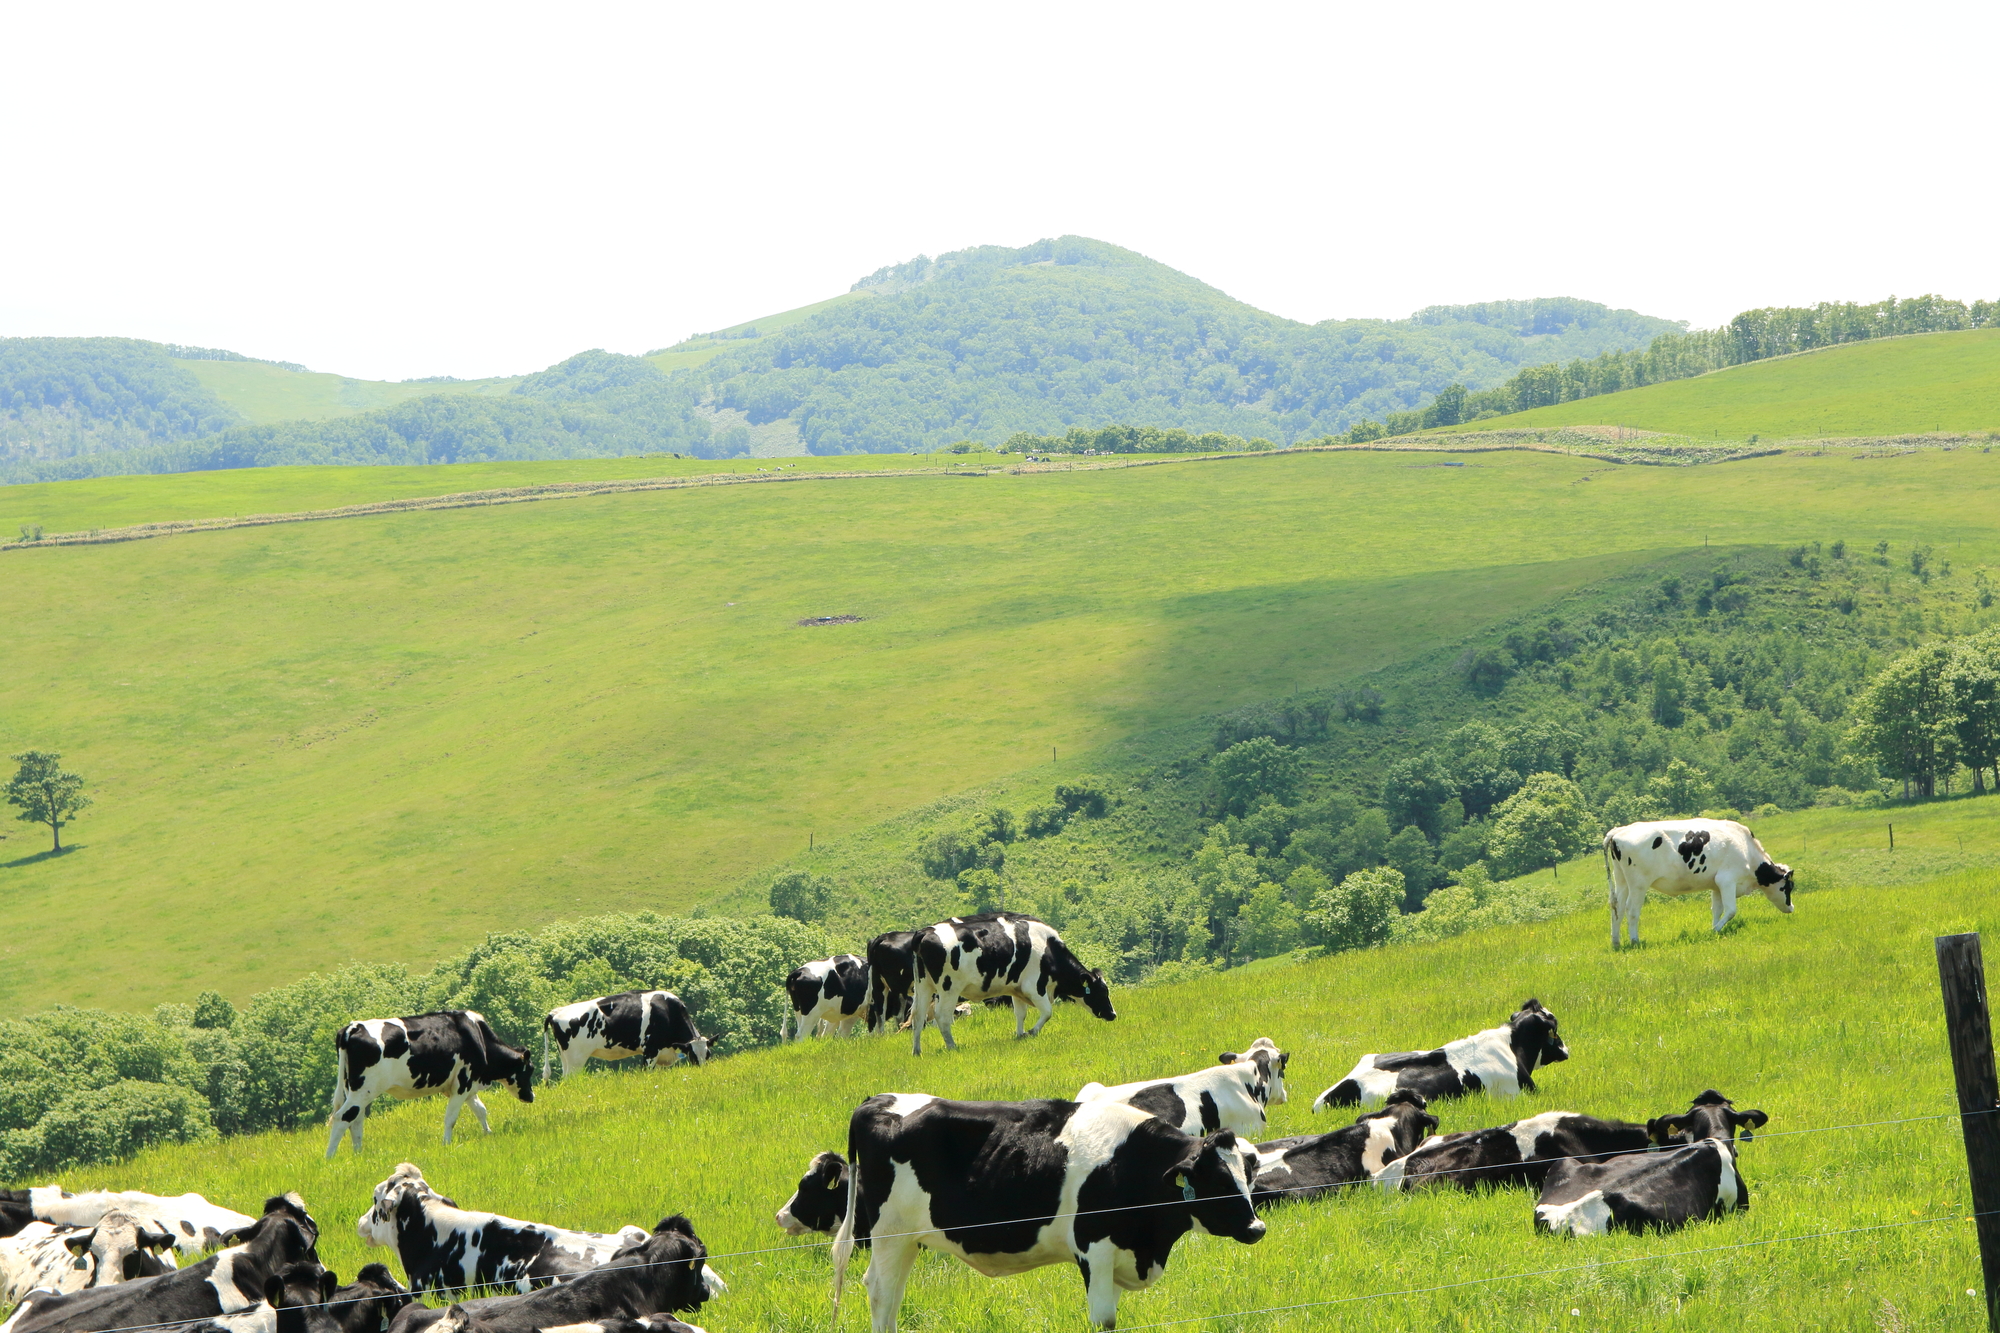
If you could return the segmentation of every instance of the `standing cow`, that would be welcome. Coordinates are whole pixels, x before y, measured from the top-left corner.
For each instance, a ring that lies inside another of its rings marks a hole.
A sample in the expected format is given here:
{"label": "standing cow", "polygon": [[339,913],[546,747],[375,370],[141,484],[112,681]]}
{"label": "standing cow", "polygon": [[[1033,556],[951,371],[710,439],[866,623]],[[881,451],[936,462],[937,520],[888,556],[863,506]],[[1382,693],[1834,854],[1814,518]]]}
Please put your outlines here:
{"label": "standing cow", "polygon": [[442,1094],[448,1095],[443,1141],[449,1145],[455,1122],[468,1101],[485,1132],[491,1133],[488,1113],[478,1094],[484,1090],[511,1084],[522,1102],[533,1103],[532,1066],[527,1050],[504,1044],[479,1013],[451,1010],[401,1018],[350,1022],[336,1037],[337,1073],[333,1092],[327,1158],[332,1158],[344,1133],[351,1133],[354,1151],[361,1151],[365,1113],[374,1100],[385,1094],[404,1099]]}
{"label": "standing cow", "polygon": [[868,1022],[870,980],[866,962],[857,955],[847,954],[803,964],[789,974],[784,984],[793,1015],[790,1033],[781,1029],[781,1037],[794,1042],[827,1029],[849,1037],[858,1025]]}
{"label": "standing cow", "polygon": [[1146,1290],[1164,1273],[1173,1245],[1190,1230],[1255,1244],[1267,1229],[1250,1204],[1252,1158],[1228,1129],[1196,1139],[1129,1105],[1106,1101],[960,1102],[906,1093],[870,1097],[850,1117],[851,1202],[834,1247],[836,1317],[847,1265],[857,1241],[873,1241],[866,1284],[874,1333],[892,1333],[919,1247],[955,1255],[986,1276],[1007,1276],[1054,1263],[1076,1263],[1086,1285],[1090,1317],[1099,1327],[1114,1328],[1119,1290]]}
{"label": "standing cow", "polygon": [[867,945],[865,959],[869,988],[869,1009],[868,1028],[871,1033],[894,1030],[909,1011],[915,976],[916,947],[921,931],[891,931],[876,937]]}
{"label": "standing cow", "polygon": [[545,1082],[549,1076],[549,1043],[552,1038],[558,1048],[564,1078],[572,1076],[593,1057],[612,1062],[639,1055],[643,1064],[658,1064],[669,1051],[703,1065],[710,1051],[710,1042],[697,1031],[690,1012],[678,996],[663,990],[625,992],[576,1002],[550,1011],[543,1021],[542,1062]]}
{"label": "standing cow", "polygon": [[922,933],[917,943],[916,976],[912,999],[913,1054],[920,1054],[925,1022],[936,1023],[948,1049],[956,1049],[951,1033],[958,1000],[1011,999],[1017,1023],[1017,1037],[1024,1035],[1025,1015],[1031,1004],[1040,1015],[1031,1035],[1038,1035],[1049,1020],[1057,1000],[1081,1000],[1099,1018],[1110,1022],[1116,1016],[1102,971],[1085,968],[1052,927],[1034,918],[1008,912],[952,918]]}
{"label": "standing cow", "polygon": [[1619,947],[1621,921],[1630,944],[1639,943],[1640,913],[1648,891],[1673,897],[1707,891],[1711,898],[1713,930],[1720,932],[1736,914],[1738,897],[1758,888],[1783,913],[1792,913],[1793,868],[1773,861],[1745,825],[1728,820],[1691,819],[1637,823],[1609,830],[1603,841],[1609,897],[1612,948]]}

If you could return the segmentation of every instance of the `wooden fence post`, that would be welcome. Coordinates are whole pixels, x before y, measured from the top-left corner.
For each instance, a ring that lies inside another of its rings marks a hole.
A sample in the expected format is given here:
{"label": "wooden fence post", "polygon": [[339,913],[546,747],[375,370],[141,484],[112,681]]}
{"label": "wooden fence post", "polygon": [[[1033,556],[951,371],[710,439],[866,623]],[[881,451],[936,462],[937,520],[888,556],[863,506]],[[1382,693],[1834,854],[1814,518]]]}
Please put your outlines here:
{"label": "wooden fence post", "polygon": [[2000,1333],[2000,1113],[2000,1080],[1996,1080],[1995,1058],[1979,934],[1969,933],[1935,938],[1947,1030],[1967,1158],[1989,1325],[1993,1333]]}

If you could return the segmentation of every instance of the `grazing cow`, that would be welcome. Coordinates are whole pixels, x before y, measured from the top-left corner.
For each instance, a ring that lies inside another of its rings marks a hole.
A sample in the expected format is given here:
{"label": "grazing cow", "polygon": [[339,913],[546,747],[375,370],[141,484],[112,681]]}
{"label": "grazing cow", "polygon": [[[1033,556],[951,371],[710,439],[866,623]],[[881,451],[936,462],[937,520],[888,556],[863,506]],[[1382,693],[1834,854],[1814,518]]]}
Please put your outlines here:
{"label": "grazing cow", "polygon": [[522,1293],[565,1276],[598,1268],[624,1247],[645,1242],[646,1230],[629,1225],[616,1234],[591,1233],[462,1209],[430,1187],[417,1166],[403,1162],[391,1176],[375,1187],[373,1204],[357,1219],[356,1231],[367,1245],[395,1247],[413,1291],[428,1292],[478,1286],[512,1285]]}
{"label": "grazing cow", "polygon": [[641,1243],[621,1251],[612,1261],[568,1280],[524,1294],[465,1301],[443,1310],[413,1304],[402,1311],[390,1326],[389,1333],[448,1333],[461,1327],[476,1333],[532,1333],[603,1321],[634,1320],[652,1316],[655,1331],[664,1328],[657,1315],[695,1311],[710,1298],[726,1290],[726,1283],[706,1264],[707,1250],[687,1218],[679,1214],[663,1219]]}
{"label": "grazing cow", "polygon": [[551,1036],[558,1047],[564,1078],[572,1076],[593,1057],[612,1062],[639,1055],[643,1064],[659,1065],[669,1050],[700,1065],[708,1058],[711,1043],[699,1033],[685,1004],[672,992],[653,990],[621,993],[573,1003],[551,1011],[544,1019],[542,1061],[545,1082],[549,1076],[548,1047]]}
{"label": "grazing cow", "polygon": [[850,1037],[858,1024],[868,1024],[870,983],[866,961],[852,953],[803,964],[786,977],[785,987],[794,1017],[793,1029],[787,1039],[793,1042],[826,1030]]}
{"label": "grazing cow", "polygon": [[53,1186],[0,1191],[0,1237],[14,1235],[32,1221],[76,1227],[92,1227],[113,1211],[125,1213],[154,1230],[172,1232],[177,1250],[191,1257],[222,1244],[227,1234],[255,1224],[256,1218],[213,1205],[197,1192],[165,1197],[133,1191],[90,1191],[75,1193]]}
{"label": "grazing cow", "polygon": [[793,1195],[775,1216],[776,1224],[790,1235],[801,1235],[811,1232],[833,1234],[847,1213],[849,1171],[846,1160],[836,1153],[828,1151],[817,1154],[810,1162]]}
{"label": "grazing cow", "polygon": [[1701,819],[1634,823],[1609,830],[1603,841],[1610,906],[1612,947],[1618,948],[1622,921],[1629,944],[1638,944],[1641,911],[1648,891],[1676,897],[1705,891],[1711,896],[1712,929],[1719,932],[1735,917],[1739,896],[1759,888],[1781,913],[1793,912],[1794,873],[1791,867],[1774,862],[1748,828],[1734,821]]}
{"label": "grazing cow", "polygon": [[1107,1087],[1097,1082],[1087,1084],[1075,1095],[1078,1102],[1101,1100],[1121,1102],[1136,1107],[1194,1136],[1226,1127],[1246,1139],[1263,1134],[1267,1123],[1266,1106],[1288,1101],[1283,1075],[1289,1056],[1267,1038],[1258,1038],[1245,1053],[1222,1052],[1217,1066],[1173,1078],[1142,1081]]}
{"label": "grazing cow", "polygon": [[484,1132],[492,1132],[480,1091],[511,1084],[521,1102],[532,1103],[532,1065],[526,1050],[504,1044],[478,1012],[452,1010],[399,1018],[351,1022],[336,1036],[337,1074],[333,1091],[327,1158],[333,1157],[344,1133],[351,1133],[354,1151],[361,1151],[365,1110],[383,1094],[405,1099],[446,1093],[443,1142],[449,1145],[454,1125],[468,1100]]}
{"label": "grazing cow", "polygon": [[1312,1106],[1314,1114],[1324,1107],[1379,1103],[1397,1088],[1419,1092],[1430,1102],[1485,1090],[1499,1096],[1515,1096],[1522,1090],[1537,1091],[1532,1075],[1535,1067],[1569,1059],[1569,1051],[1558,1031],[1558,1020],[1532,997],[1501,1027],[1483,1031],[1433,1050],[1364,1055],[1347,1077],[1321,1093]]}
{"label": "grazing cow", "polygon": [[0,1329],[0,1333],[96,1333],[142,1326],[212,1320],[231,1315],[232,1333],[274,1333],[275,1322],[266,1287],[289,1266],[308,1262],[317,1267],[317,1228],[296,1194],[268,1200],[265,1215],[239,1234],[241,1241],[194,1265],[158,1276],[61,1295],[30,1294]]}
{"label": "grazing cow", "polygon": [[915,977],[916,947],[921,931],[894,931],[875,937],[867,947],[865,961],[869,982],[869,1031],[873,1033],[895,1029],[908,1016]]}
{"label": "grazing cow", "polygon": [[1596,1163],[1571,1161],[1556,1162],[1549,1169],[1535,1213],[1537,1227],[1558,1234],[1601,1235],[1616,1227],[1637,1233],[1653,1228],[1676,1229],[1697,1218],[1719,1218],[1749,1207],[1748,1192],[1736,1163],[1735,1133],[1741,1127],[1745,1141],[1769,1120],[1762,1110],[1737,1112],[1730,1101],[1712,1089],[1699,1095],[1688,1113],[1648,1121],[1648,1136],[1665,1150],[1627,1154]]}
{"label": "grazing cow", "polygon": [[1086,970],[1053,928],[1034,918],[1008,912],[955,918],[931,927],[919,937],[912,1003],[912,1053],[920,1055],[925,1022],[936,1023],[948,1049],[956,1049],[951,1033],[956,1001],[1011,998],[1017,1022],[1017,1037],[1022,1035],[1029,1004],[1041,1015],[1032,1032],[1037,1036],[1051,1017],[1056,1000],[1083,1000],[1097,1017],[1109,1021],[1117,1017],[1101,970]]}
{"label": "grazing cow", "polygon": [[1601,1162],[1620,1154],[1646,1150],[1651,1144],[1646,1126],[1554,1110],[1493,1128],[1459,1132],[1434,1138],[1375,1173],[1376,1182],[1389,1191],[1450,1184],[1472,1192],[1482,1184],[1542,1186],[1554,1162],[1569,1160]]}
{"label": "grazing cow", "polygon": [[1257,1160],[1252,1200],[1259,1209],[1287,1201],[1311,1198],[1366,1180],[1419,1146],[1440,1121],[1426,1112],[1425,1098],[1412,1091],[1391,1092],[1382,1110],[1363,1114],[1353,1125],[1325,1134],[1292,1137],[1254,1145]]}
{"label": "grazing cow", "polygon": [[892,1331],[919,1247],[955,1255],[986,1276],[1006,1276],[1054,1263],[1077,1263],[1085,1282],[1091,1319],[1102,1328],[1114,1327],[1119,1289],[1144,1290],[1161,1277],[1175,1242],[1189,1230],[1255,1243],[1266,1231],[1251,1205],[1248,1158],[1230,1130],[1195,1139],[1134,1107],[1111,1101],[958,1102],[917,1094],[880,1094],[862,1103],[850,1120],[851,1203],[834,1245],[836,1316],[847,1265],[857,1240],[873,1240],[873,1254],[865,1279],[875,1333]]}
{"label": "grazing cow", "polygon": [[155,1276],[175,1270],[172,1233],[157,1230],[121,1211],[105,1213],[93,1227],[72,1227],[33,1221],[10,1238],[0,1239],[0,1304],[15,1305],[32,1289],[62,1294]]}

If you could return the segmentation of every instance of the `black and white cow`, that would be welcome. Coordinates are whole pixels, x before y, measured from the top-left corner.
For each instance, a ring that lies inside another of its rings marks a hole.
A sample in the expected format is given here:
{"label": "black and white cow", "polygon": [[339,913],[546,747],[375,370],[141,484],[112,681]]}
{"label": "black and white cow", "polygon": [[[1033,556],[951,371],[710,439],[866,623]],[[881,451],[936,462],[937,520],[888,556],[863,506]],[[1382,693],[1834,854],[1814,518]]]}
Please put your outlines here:
{"label": "black and white cow", "polygon": [[776,1224],[790,1235],[801,1235],[811,1232],[833,1234],[847,1214],[849,1170],[846,1160],[837,1153],[826,1151],[818,1154],[811,1160],[793,1195],[775,1215]]}
{"label": "black and white cow", "polygon": [[1011,998],[1017,1022],[1017,1037],[1024,1034],[1025,1014],[1031,1004],[1041,1015],[1032,1032],[1037,1036],[1049,1020],[1057,1000],[1082,1000],[1099,1019],[1115,1020],[1109,989],[1101,971],[1085,968],[1052,927],[1034,918],[1008,912],[953,918],[929,928],[918,940],[912,1004],[912,1054],[920,1054],[925,1023],[936,1023],[948,1049],[956,1049],[951,1033],[957,1001]]}
{"label": "black and white cow", "polygon": [[706,1262],[708,1252],[687,1218],[679,1214],[663,1219],[641,1243],[621,1251],[611,1262],[562,1282],[523,1294],[465,1301],[442,1310],[414,1304],[404,1309],[390,1326],[389,1333],[448,1333],[461,1328],[477,1333],[533,1333],[607,1321],[653,1319],[653,1329],[665,1328],[658,1315],[696,1311],[705,1301],[725,1291],[727,1286]]}
{"label": "black and white cow", "polygon": [[211,1204],[197,1192],[165,1197],[134,1191],[94,1191],[72,1192],[53,1186],[0,1191],[0,1237],[14,1235],[31,1222],[89,1228],[113,1212],[125,1213],[154,1230],[172,1232],[176,1249],[190,1257],[222,1244],[226,1235],[255,1224],[256,1218]]}
{"label": "black and white cow", "polygon": [[915,976],[917,942],[922,931],[891,931],[876,937],[867,945],[865,960],[869,981],[869,1030],[873,1033],[895,1029],[909,1012]]}
{"label": "black and white cow", "polygon": [[262,1301],[243,1311],[175,1327],[172,1333],[341,1333],[341,1325],[328,1306],[337,1288],[338,1276],[312,1260],[288,1264],[266,1279]]}
{"label": "black and white cow", "polygon": [[[327,1313],[331,1315],[335,1328],[327,1333],[383,1333],[399,1312],[411,1303],[413,1298],[409,1290],[398,1283],[385,1265],[371,1262],[361,1268],[354,1283],[339,1287],[326,1302]],[[282,1307],[279,1311],[278,1333],[288,1333]]]}
{"label": "black and white cow", "polygon": [[1558,1234],[1599,1235],[1616,1228],[1638,1233],[1651,1229],[1675,1229],[1700,1218],[1719,1218],[1749,1207],[1748,1192],[1737,1165],[1736,1131],[1740,1127],[1746,1140],[1769,1119],[1761,1110],[1739,1112],[1720,1094],[1710,1089],[1699,1095],[1688,1113],[1648,1121],[1648,1136],[1665,1150],[1621,1155],[1599,1163],[1564,1161],[1550,1166],[1535,1212],[1537,1228]]}
{"label": "black and white cow", "polygon": [[1618,948],[1621,922],[1629,943],[1638,944],[1641,911],[1648,891],[1674,897],[1705,892],[1711,896],[1712,928],[1720,932],[1736,914],[1738,897],[1759,889],[1781,913],[1791,914],[1794,879],[1792,868],[1773,861],[1747,827],[1734,821],[1695,818],[1630,824],[1609,830],[1603,841],[1610,909],[1612,947]]}
{"label": "black and white cow", "polygon": [[1565,1160],[1601,1162],[1620,1154],[1643,1151],[1652,1146],[1646,1126],[1563,1111],[1551,1111],[1492,1128],[1458,1132],[1431,1139],[1412,1152],[1380,1169],[1374,1178],[1385,1190],[1410,1189],[1443,1185],[1474,1191],[1481,1185],[1522,1185],[1541,1188],[1554,1162]]}
{"label": "black and white cow", "polygon": [[480,1013],[450,1010],[400,1018],[352,1021],[336,1035],[337,1071],[333,1092],[327,1157],[332,1158],[344,1134],[351,1133],[354,1151],[361,1151],[365,1113],[374,1100],[385,1094],[402,1099],[442,1094],[448,1096],[442,1140],[448,1145],[461,1110],[469,1102],[484,1132],[492,1132],[487,1111],[478,1093],[510,1084],[521,1101],[532,1103],[532,1065],[527,1051],[502,1042]]}
{"label": "black and white cow", "polygon": [[866,961],[854,954],[845,954],[804,964],[792,971],[784,983],[794,1019],[789,1033],[780,1034],[794,1042],[826,1030],[850,1037],[858,1024],[868,1023],[870,985]]}
{"label": "black and white cow", "polygon": [[403,1162],[391,1176],[375,1187],[372,1206],[357,1219],[356,1232],[369,1245],[395,1248],[413,1290],[427,1292],[478,1286],[512,1285],[522,1293],[565,1276],[598,1268],[623,1248],[645,1242],[647,1231],[630,1225],[613,1235],[570,1230],[490,1213],[464,1210],[429,1186],[417,1166]]}
{"label": "black and white cow", "polygon": [[93,1227],[72,1227],[33,1221],[11,1237],[0,1239],[0,1304],[15,1305],[32,1289],[61,1294],[157,1276],[174,1270],[173,1235],[119,1211],[105,1213]]}
{"label": "black and white cow", "polygon": [[1532,997],[1504,1025],[1453,1041],[1433,1050],[1364,1055],[1348,1075],[1318,1096],[1311,1109],[1315,1114],[1325,1107],[1377,1104],[1398,1088],[1418,1092],[1431,1102],[1481,1091],[1511,1097],[1523,1090],[1537,1091],[1531,1074],[1539,1066],[1569,1059],[1569,1050],[1559,1034],[1557,1017]]}
{"label": "black and white cow", "polygon": [[1353,1125],[1325,1134],[1292,1137],[1255,1145],[1257,1161],[1252,1201],[1260,1208],[1287,1201],[1311,1198],[1364,1181],[1419,1146],[1440,1121],[1426,1111],[1425,1098],[1411,1090],[1391,1092],[1382,1110],[1363,1114]]}
{"label": "black and white cow", "polygon": [[1287,1102],[1284,1072],[1289,1057],[1268,1038],[1258,1038],[1244,1053],[1223,1052],[1218,1065],[1187,1075],[1108,1086],[1095,1082],[1084,1085],[1074,1097],[1078,1101],[1108,1100],[1135,1106],[1195,1136],[1226,1127],[1246,1139],[1263,1134],[1267,1124],[1267,1106]]}
{"label": "black and white cow", "polygon": [[[541,1333],[707,1333],[703,1328],[683,1322],[666,1313],[635,1318],[609,1317],[591,1321],[545,1328]],[[459,1306],[453,1306],[440,1321],[430,1326],[433,1333],[488,1333],[494,1326],[482,1321],[479,1316]]]}
{"label": "black and white cow", "polygon": [[1249,1159],[1230,1130],[1195,1139],[1134,1107],[1111,1101],[958,1102],[920,1094],[882,1094],[863,1101],[850,1120],[851,1203],[834,1245],[836,1315],[847,1265],[857,1241],[873,1241],[866,1282],[875,1333],[893,1330],[912,1266],[920,1247],[952,1253],[986,1276],[1006,1276],[1054,1263],[1077,1263],[1085,1282],[1091,1319],[1102,1328],[1114,1328],[1119,1291],[1149,1288],[1163,1274],[1174,1243],[1189,1230],[1255,1243],[1266,1231],[1250,1202]]}
{"label": "black and white cow", "polygon": [[689,1010],[679,997],[662,989],[620,993],[572,1003],[553,1010],[544,1018],[542,1059],[545,1082],[549,1076],[548,1049],[551,1038],[559,1049],[563,1077],[573,1076],[593,1057],[612,1062],[640,1055],[642,1064],[659,1065],[670,1051],[676,1061],[684,1056],[700,1066],[709,1057],[710,1043],[697,1030]]}
{"label": "black and white cow", "polygon": [[209,1258],[171,1273],[60,1295],[30,1294],[0,1328],[0,1333],[96,1333],[139,1326],[231,1318],[233,1333],[275,1333],[274,1314],[265,1289],[288,1266],[309,1262],[316,1266],[318,1230],[296,1194],[268,1200],[265,1215],[239,1234],[243,1239]]}

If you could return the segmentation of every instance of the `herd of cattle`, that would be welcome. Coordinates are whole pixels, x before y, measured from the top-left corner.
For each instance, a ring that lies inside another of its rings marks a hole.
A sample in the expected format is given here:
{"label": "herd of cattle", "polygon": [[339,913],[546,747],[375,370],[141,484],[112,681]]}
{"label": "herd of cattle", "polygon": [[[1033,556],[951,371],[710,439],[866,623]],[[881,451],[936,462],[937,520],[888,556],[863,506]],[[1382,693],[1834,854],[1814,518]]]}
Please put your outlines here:
{"label": "herd of cattle", "polygon": [[[865,1282],[875,1331],[893,1330],[918,1249],[948,1252],[989,1277],[1070,1262],[1083,1274],[1092,1321],[1114,1328],[1118,1293],[1156,1283],[1177,1240],[1190,1231],[1256,1243],[1269,1207],[1371,1183],[1384,1189],[1522,1187],[1537,1191],[1536,1227],[1577,1236],[1680,1226],[1749,1206],[1735,1145],[1768,1118],[1704,1090],[1685,1113],[1634,1123],[1556,1110],[1490,1128],[1440,1135],[1430,1105],[1444,1099],[1536,1091],[1534,1071],[1570,1058],[1555,1015],[1531,997],[1502,1025],[1426,1050],[1364,1055],[1311,1109],[1365,1107],[1354,1123],[1328,1133],[1262,1141],[1269,1106],[1286,1103],[1289,1055],[1266,1037],[1198,1072],[1109,1086],[1088,1082],[1069,1099],[969,1103],[909,1092],[871,1096],[851,1114],[845,1153],[819,1152],[775,1219],[787,1233],[832,1235],[836,1310],[854,1247],[872,1247]],[[678,1319],[726,1289],[687,1217],[599,1234],[460,1208],[406,1162],[381,1184],[355,1226],[366,1243],[396,1249],[408,1287],[377,1262],[344,1287],[317,1260],[318,1227],[296,1193],[270,1199],[255,1218],[213,1205],[198,1195],[0,1189],[0,1298],[15,1307],[0,1333],[641,1333],[688,1333]],[[1102,973],[1086,968],[1046,922],[1002,911],[876,937],[866,953],[810,962],[790,974],[791,1036],[909,1027],[915,1054],[933,1022],[950,1048],[952,1020],[972,1002],[1012,1003],[1018,1037],[1033,1006],[1039,1034],[1059,1000],[1078,1000],[1102,1020],[1117,1017]],[[465,1104],[491,1132],[479,1092],[505,1086],[532,1103],[533,1060],[469,1010],[353,1022],[339,1032],[327,1156],[348,1133],[359,1151],[366,1109],[379,1096],[446,1095],[445,1142]],[[1789,913],[1793,879],[1738,824],[1627,826],[1604,840],[1614,919],[1638,933],[1632,893],[1702,881],[1716,894],[1718,930],[1750,883]],[[566,1077],[593,1058],[706,1061],[710,1048],[681,999],[662,990],[576,1001],[543,1020],[543,1080],[554,1045]],[[455,1300],[469,1291],[512,1287],[512,1294]]]}

